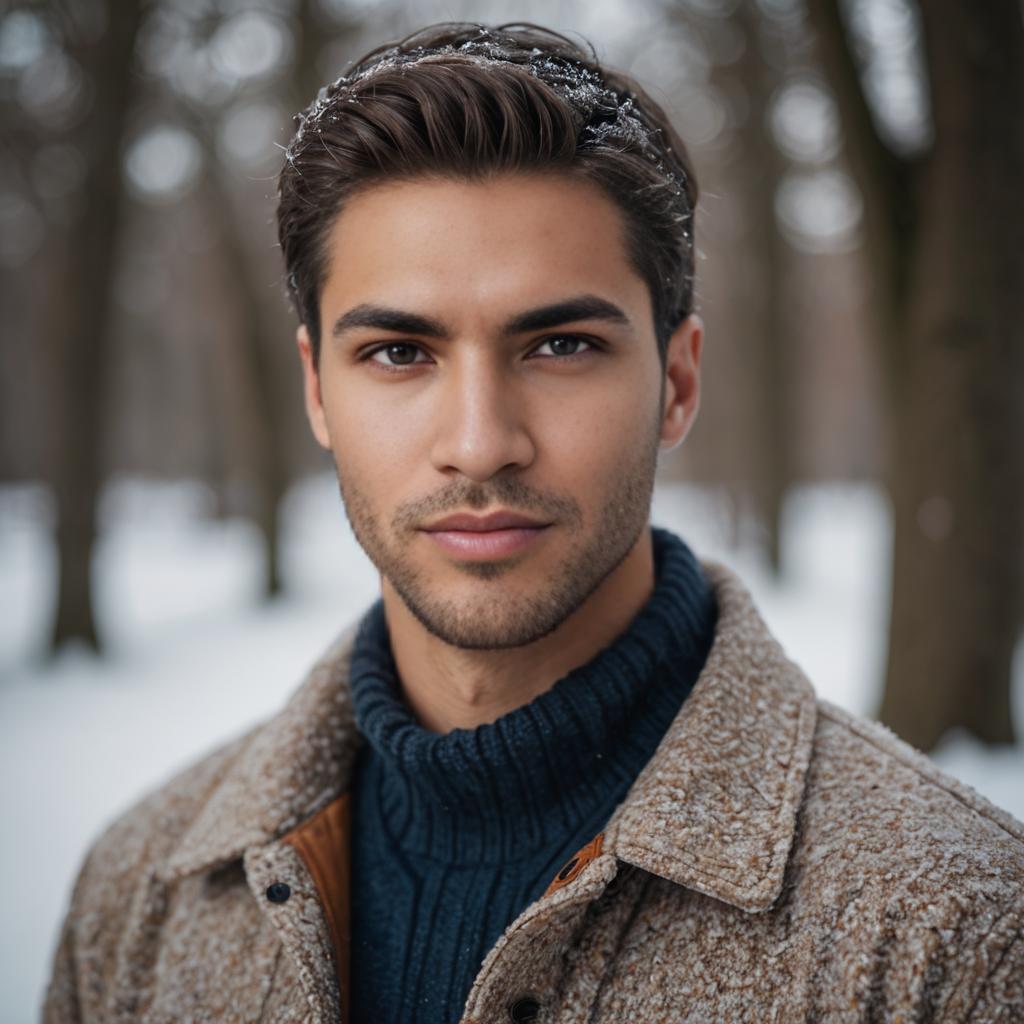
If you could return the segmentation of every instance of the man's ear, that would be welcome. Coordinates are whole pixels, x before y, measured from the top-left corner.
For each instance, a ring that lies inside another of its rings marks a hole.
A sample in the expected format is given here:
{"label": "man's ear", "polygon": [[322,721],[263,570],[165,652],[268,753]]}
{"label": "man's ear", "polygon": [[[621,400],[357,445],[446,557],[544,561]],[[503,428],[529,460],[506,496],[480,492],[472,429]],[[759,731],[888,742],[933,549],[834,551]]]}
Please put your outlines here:
{"label": "man's ear", "polygon": [[660,446],[664,450],[670,450],[680,444],[689,432],[698,412],[700,397],[700,364],[704,332],[703,321],[695,314],[691,314],[681,322],[669,340],[665,364],[665,395],[662,420]]}
{"label": "man's ear", "polygon": [[302,365],[304,398],[306,411],[313,435],[320,445],[327,450],[332,449],[322,402],[319,374],[314,358],[311,341],[305,324],[300,324],[296,334],[296,340]]}

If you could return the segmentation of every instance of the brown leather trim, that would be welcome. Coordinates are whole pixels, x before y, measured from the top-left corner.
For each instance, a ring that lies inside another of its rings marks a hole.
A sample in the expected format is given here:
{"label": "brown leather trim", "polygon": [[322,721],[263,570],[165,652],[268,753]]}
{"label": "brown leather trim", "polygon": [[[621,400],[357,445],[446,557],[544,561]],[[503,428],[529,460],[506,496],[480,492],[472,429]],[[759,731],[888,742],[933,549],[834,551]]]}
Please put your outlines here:
{"label": "brown leather trim", "polygon": [[543,896],[548,896],[574,881],[587,865],[601,853],[603,845],[604,834],[602,831],[572,857],[560,870],[550,884]]}
{"label": "brown leather trim", "polygon": [[350,964],[350,859],[351,803],[350,793],[346,792],[318,813],[283,837],[283,841],[293,846],[303,861],[318,890],[334,946],[336,972],[338,977],[343,1021],[348,1019]]}

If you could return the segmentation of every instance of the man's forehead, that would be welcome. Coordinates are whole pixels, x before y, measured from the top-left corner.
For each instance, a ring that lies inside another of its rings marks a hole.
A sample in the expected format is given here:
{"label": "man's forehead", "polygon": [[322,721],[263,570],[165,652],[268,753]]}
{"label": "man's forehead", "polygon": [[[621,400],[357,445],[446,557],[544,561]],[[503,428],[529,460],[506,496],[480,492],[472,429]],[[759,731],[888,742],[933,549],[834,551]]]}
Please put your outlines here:
{"label": "man's forehead", "polygon": [[[479,250],[500,257],[499,244],[513,248],[539,243],[554,243],[548,254],[555,258],[578,247],[591,254],[596,246],[612,257],[619,255],[624,218],[617,205],[596,184],[563,174],[509,173],[478,181],[443,178],[419,178],[408,181],[387,181],[367,187],[345,200],[330,229],[327,246],[332,249],[377,251],[398,238],[431,253],[452,240],[475,245]],[[388,256],[398,260],[410,250],[390,250]]]}
{"label": "man's forehead", "polygon": [[[508,334],[509,320],[546,306],[590,296],[590,313],[610,321],[616,312],[621,325],[637,320],[649,301],[646,285],[627,257],[621,213],[596,185],[559,178],[512,175],[484,182],[438,181],[388,182],[358,195],[340,212],[329,234],[323,308],[326,329],[360,306],[388,307],[429,316],[444,311],[444,319],[475,308],[488,310],[490,328]],[[357,313],[339,326],[339,331],[354,326]]]}

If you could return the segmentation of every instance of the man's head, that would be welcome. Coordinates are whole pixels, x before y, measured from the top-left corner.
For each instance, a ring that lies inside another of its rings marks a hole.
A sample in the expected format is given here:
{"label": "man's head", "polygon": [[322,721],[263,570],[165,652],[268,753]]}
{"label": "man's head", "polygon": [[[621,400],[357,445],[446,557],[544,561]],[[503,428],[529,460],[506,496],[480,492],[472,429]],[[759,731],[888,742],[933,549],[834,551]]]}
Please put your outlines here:
{"label": "man's head", "polygon": [[[428,630],[456,647],[501,648],[528,644],[550,633],[584,603],[636,547],[647,521],[658,449],[679,443],[697,413],[701,324],[691,313],[694,184],[682,146],[659,109],[635,84],[602,69],[564,38],[534,27],[495,30],[459,25],[433,27],[363,59],[304,113],[280,178],[279,233],[300,330],[307,410],[315,436],[334,456],[346,510],[357,537],[393,592]],[[450,514],[486,515],[495,512],[525,516],[534,527],[468,535],[459,523],[437,530]]]}
{"label": "man's head", "polygon": [[450,23],[427,27],[394,44],[378,48],[356,62],[346,74],[322,89],[312,104],[296,118],[298,125],[279,178],[278,228],[289,296],[318,356],[322,329],[319,299],[328,272],[327,233],[348,199],[380,182],[431,176],[480,181],[502,172],[555,169],[598,185],[623,211],[629,261],[650,290],[658,345],[663,353],[672,330],[692,311],[694,266],[694,212],[698,188],[684,143],[659,105],[633,79],[602,65],[564,36],[536,26],[519,24],[490,28],[476,24]]}

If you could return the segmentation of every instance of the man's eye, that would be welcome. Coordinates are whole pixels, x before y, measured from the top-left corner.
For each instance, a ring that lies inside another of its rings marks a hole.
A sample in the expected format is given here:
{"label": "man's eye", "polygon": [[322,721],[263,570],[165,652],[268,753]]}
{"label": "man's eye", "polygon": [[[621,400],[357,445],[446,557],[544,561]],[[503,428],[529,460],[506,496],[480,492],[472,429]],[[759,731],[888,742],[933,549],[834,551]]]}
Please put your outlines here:
{"label": "man's eye", "polygon": [[381,347],[369,353],[367,358],[386,367],[406,366],[419,362],[430,361],[425,359],[417,359],[417,355],[425,356],[423,350],[417,346],[409,343],[393,343]]}
{"label": "man's eye", "polygon": [[[595,347],[587,339],[573,335],[562,335],[548,338],[534,350],[533,354],[549,355],[559,357],[571,356],[577,354],[581,351],[580,346]],[[543,352],[546,348],[549,352]]]}

